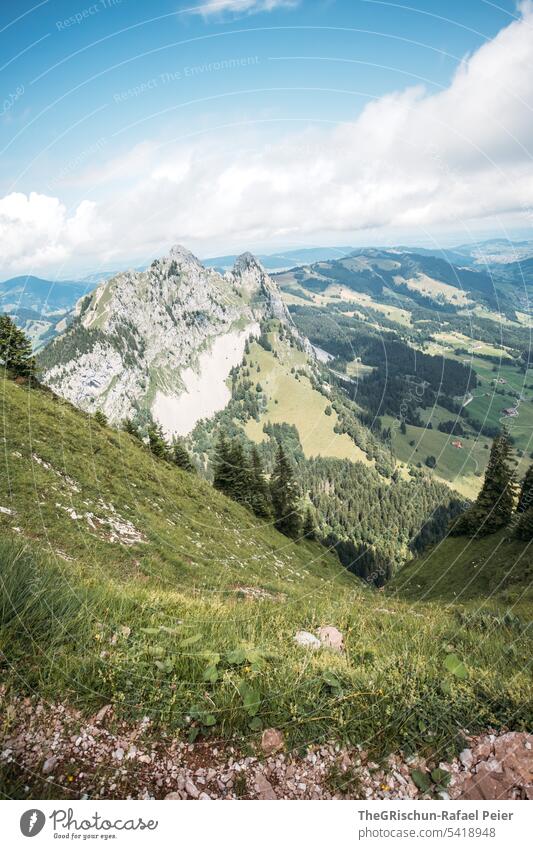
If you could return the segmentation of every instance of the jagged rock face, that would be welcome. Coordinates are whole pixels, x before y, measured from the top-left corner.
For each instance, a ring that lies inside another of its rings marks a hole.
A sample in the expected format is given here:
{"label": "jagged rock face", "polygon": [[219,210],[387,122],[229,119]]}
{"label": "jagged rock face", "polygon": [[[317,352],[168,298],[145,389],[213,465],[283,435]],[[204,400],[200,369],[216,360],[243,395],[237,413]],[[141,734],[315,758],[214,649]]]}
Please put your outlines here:
{"label": "jagged rock face", "polygon": [[42,357],[44,382],[59,394],[87,411],[102,410],[114,423],[141,411],[148,412],[161,422],[168,434],[188,432],[198,420],[223,408],[230,398],[225,382],[231,368],[242,360],[246,339],[259,333],[260,321],[274,317],[291,326],[292,322],[277,287],[250,253],[237,258],[233,271],[222,275],[206,267],[185,248],[176,245],[165,258],[157,260],[144,272],[125,271],[105,282],[76,306],[77,317],[73,325],[47,348]]}

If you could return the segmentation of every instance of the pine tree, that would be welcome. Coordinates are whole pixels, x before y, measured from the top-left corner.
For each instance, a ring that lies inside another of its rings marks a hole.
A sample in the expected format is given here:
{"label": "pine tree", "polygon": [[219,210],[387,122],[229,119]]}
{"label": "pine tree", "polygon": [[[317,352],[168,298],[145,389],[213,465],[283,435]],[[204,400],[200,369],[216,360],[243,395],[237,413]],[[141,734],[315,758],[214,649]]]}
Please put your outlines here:
{"label": "pine tree", "polygon": [[182,440],[178,439],[174,439],[172,447],[172,462],[179,467],[184,470],[191,473],[196,473],[196,469],[188,452]]}
{"label": "pine tree", "polygon": [[251,508],[252,498],[252,476],[250,466],[242,445],[238,439],[232,439],[229,444],[229,453],[230,475],[231,484],[230,487],[230,497],[237,502]]}
{"label": "pine tree", "polygon": [[301,520],[298,510],[298,490],[294,473],[280,441],[279,442],[275,461],[275,465],[270,484],[271,496],[276,529],[295,540],[299,536],[301,529]]}
{"label": "pine tree", "polygon": [[37,368],[30,341],[22,330],[18,328],[9,316],[0,314],[0,362],[11,372],[16,376],[30,378],[35,377],[37,373]]}
{"label": "pine tree", "polygon": [[140,440],[140,433],[138,429],[134,423],[131,419],[128,418],[123,421],[122,426],[123,430],[132,436],[139,440]]}
{"label": "pine tree", "polygon": [[233,489],[233,472],[231,464],[230,451],[230,447],[227,439],[223,431],[221,431],[217,442],[215,458],[213,463],[214,469],[214,473],[213,486],[220,491],[229,497],[232,497]]}
{"label": "pine tree", "polygon": [[169,447],[164,437],[161,425],[152,424],[148,431],[149,447],[151,452],[157,457],[161,459],[169,459]]}
{"label": "pine tree", "polygon": [[270,495],[268,485],[264,475],[263,465],[257,447],[253,444],[250,454],[251,497],[250,505],[254,513],[261,518],[267,518],[270,514]]}
{"label": "pine tree", "polygon": [[315,523],[311,509],[311,508],[308,504],[303,525],[303,536],[310,540],[316,540],[316,528]]}
{"label": "pine tree", "polygon": [[517,513],[521,514],[526,512],[531,507],[533,507],[533,463],[527,471],[522,484],[517,509]]}
{"label": "pine tree", "polygon": [[461,515],[452,528],[452,532],[456,534],[464,533],[469,535],[494,533],[501,528],[507,526],[511,520],[515,507],[517,491],[516,476],[513,467],[512,450],[508,435],[504,432],[494,439],[483,485],[474,505]]}
{"label": "pine tree", "polygon": [[520,514],[520,516],[515,533],[518,538],[527,541],[533,540],[533,505]]}
{"label": "pine tree", "polygon": [[107,417],[103,411],[99,410],[97,410],[94,415],[94,419],[100,426],[105,427],[108,425],[108,421]]}

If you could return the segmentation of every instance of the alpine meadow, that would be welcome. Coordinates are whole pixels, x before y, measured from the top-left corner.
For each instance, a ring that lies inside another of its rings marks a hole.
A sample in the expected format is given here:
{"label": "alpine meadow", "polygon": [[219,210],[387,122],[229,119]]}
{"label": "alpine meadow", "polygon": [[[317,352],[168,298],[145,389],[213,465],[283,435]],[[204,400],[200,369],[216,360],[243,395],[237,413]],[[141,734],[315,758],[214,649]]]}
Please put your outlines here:
{"label": "alpine meadow", "polygon": [[[1,116],[0,271],[1,462],[0,479],[0,799],[69,802],[227,800],[340,800],[416,804],[514,802],[533,800],[533,351],[531,338],[533,289],[533,38],[533,3],[419,2],[416,9],[397,2],[278,0],[101,2],[83,10],[71,0],[12,1],[0,10],[0,39],[7,43]],[[62,835],[54,823],[54,837],[98,837],[88,824]]]}

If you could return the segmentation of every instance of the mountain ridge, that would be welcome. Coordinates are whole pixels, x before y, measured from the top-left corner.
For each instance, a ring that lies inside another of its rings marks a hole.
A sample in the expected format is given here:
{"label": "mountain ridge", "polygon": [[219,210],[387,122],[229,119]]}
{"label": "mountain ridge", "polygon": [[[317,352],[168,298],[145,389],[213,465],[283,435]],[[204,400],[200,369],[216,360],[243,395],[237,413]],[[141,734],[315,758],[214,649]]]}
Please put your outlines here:
{"label": "mountain ridge", "polygon": [[246,342],[252,335],[259,336],[263,320],[276,319],[285,324],[304,347],[309,344],[298,335],[277,286],[251,254],[246,253],[237,258],[232,271],[222,274],[206,267],[185,247],[175,244],[165,257],[153,261],[146,271],[123,271],[103,283],[75,305],[76,317],[71,326],[48,346],[42,354],[43,381],[65,398],[89,412],[99,409],[115,422],[128,417],[153,418],[161,424],[168,435],[188,433],[198,420],[224,407],[229,399],[229,391],[225,384],[231,369],[241,361]]}

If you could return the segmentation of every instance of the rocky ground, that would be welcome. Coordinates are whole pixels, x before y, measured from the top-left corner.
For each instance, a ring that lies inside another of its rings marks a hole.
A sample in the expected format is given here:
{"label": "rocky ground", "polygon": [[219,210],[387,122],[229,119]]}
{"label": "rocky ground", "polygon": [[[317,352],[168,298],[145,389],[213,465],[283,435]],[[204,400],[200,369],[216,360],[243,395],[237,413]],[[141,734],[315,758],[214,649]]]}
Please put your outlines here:
{"label": "rocky ground", "polygon": [[0,774],[4,773],[4,787],[18,787],[17,797],[27,798],[170,799],[405,799],[428,798],[475,799],[533,799],[533,735],[522,732],[487,733],[477,737],[464,736],[468,745],[451,764],[394,754],[379,764],[372,761],[362,747],[346,750],[332,744],[311,746],[297,754],[286,752],[282,733],[275,729],[265,730],[255,752],[244,755],[227,743],[186,743],[176,738],[155,736],[148,718],[135,725],[115,721],[111,706],[106,706],[88,721],[64,706],[10,698],[0,690],[0,706],[6,730],[0,743]]}

